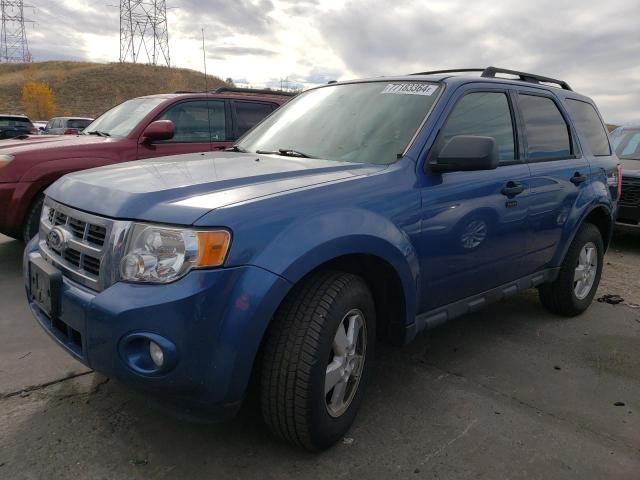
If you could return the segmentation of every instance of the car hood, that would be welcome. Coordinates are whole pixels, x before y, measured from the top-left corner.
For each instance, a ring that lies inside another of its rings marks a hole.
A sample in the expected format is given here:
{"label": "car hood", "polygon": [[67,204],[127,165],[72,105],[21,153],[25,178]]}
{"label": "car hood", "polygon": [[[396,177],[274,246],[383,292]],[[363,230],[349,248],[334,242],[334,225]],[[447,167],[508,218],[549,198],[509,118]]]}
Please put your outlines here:
{"label": "car hood", "polygon": [[640,178],[640,160],[621,159],[621,162],[623,177],[629,177]]}
{"label": "car hood", "polygon": [[14,160],[6,167],[0,170],[0,182],[19,181],[23,174],[40,163],[73,158],[102,158],[118,160],[120,158],[122,141],[127,143],[128,139],[81,135],[39,135],[37,136],[30,136],[23,139],[13,139],[0,141],[0,154],[9,154],[14,156]]}
{"label": "car hood", "polygon": [[131,162],[72,173],[55,182],[46,192],[48,196],[61,203],[96,214],[114,218],[141,220],[164,223],[189,225],[211,210],[261,197],[358,176],[370,174],[385,168],[379,165],[357,164],[315,159],[285,157],[266,155],[215,152],[183,155]]}

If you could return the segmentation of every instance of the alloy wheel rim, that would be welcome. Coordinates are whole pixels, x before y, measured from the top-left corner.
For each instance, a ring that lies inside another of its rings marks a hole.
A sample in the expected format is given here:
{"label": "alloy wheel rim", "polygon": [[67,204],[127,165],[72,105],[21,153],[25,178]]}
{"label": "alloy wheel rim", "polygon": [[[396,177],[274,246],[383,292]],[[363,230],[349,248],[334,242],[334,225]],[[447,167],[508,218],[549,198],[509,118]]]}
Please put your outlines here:
{"label": "alloy wheel rim", "polygon": [[574,285],[574,293],[579,300],[582,300],[588,296],[595,282],[598,267],[597,246],[592,242],[587,242],[582,248],[580,252],[577,265],[574,271],[573,283]]}
{"label": "alloy wheel rim", "polygon": [[367,333],[364,314],[358,309],[351,309],[342,319],[338,326],[332,345],[328,363],[326,369],[324,386],[325,404],[329,415],[335,418],[339,417],[346,412],[353,400],[358,388],[364,366],[366,354]]}
{"label": "alloy wheel rim", "polygon": [[463,247],[467,249],[472,249],[477,247],[483,242],[486,237],[487,233],[487,226],[485,222],[481,220],[474,220],[467,226],[461,238]]}

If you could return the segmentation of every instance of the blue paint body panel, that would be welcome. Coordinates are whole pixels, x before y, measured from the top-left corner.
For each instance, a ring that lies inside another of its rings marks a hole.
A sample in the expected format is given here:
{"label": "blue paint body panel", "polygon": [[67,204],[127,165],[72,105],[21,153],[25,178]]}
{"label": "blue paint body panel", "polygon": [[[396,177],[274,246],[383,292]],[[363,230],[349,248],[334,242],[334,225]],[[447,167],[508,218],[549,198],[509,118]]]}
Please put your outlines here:
{"label": "blue paint body panel", "polygon": [[[400,280],[406,315],[399,323],[402,328],[415,330],[416,316],[559,266],[580,225],[596,208],[614,223],[616,208],[616,187],[611,180],[619,160],[613,155],[599,158],[590,154],[586,141],[570,122],[575,152],[571,159],[530,163],[524,156],[522,122],[516,117],[520,161],[485,171],[432,173],[426,163],[437,134],[457,100],[470,90],[502,91],[516,103],[517,92],[536,92],[553,98],[569,121],[563,102],[566,97],[592,102],[573,92],[508,80],[465,77],[417,77],[397,77],[389,80],[436,81],[442,85],[439,99],[400,160],[390,165],[358,164],[240,153],[210,152],[134,162],[70,174],[52,185],[46,192],[55,202],[108,218],[207,228],[224,227],[233,233],[230,249],[223,268],[192,271],[183,278],[168,285],[147,285],[119,282],[98,293],[64,278],[61,321],[82,335],[82,348],[74,350],[60,338],[37,306],[30,302],[34,315],[61,345],[90,367],[136,387],[199,408],[224,411],[242,400],[255,365],[263,336],[277,308],[293,286],[312,270],[339,257],[355,254],[374,255],[389,265]],[[176,368],[161,376],[146,376],[127,367],[119,352],[121,339],[134,332],[148,332],[169,339],[176,347]],[[512,180],[525,185],[517,198],[506,197],[501,189]],[[463,241],[471,230],[485,228],[480,245]],[[34,240],[25,251],[25,262],[39,254]],[[577,171],[589,178],[578,186],[569,181]]]}

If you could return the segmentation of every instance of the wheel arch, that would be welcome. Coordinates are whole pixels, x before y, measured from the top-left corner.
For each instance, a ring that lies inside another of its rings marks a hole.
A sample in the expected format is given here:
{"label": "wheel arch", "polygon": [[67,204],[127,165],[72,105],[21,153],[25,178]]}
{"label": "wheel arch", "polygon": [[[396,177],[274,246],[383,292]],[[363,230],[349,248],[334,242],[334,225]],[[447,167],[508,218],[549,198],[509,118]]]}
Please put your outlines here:
{"label": "wheel arch", "polygon": [[572,229],[570,235],[564,243],[560,253],[555,260],[554,265],[561,265],[580,228],[585,222],[593,224],[601,232],[602,238],[606,253],[613,233],[614,223],[613,215],[610,206],[600,203],[598,203],[590,206],[575,223],[575,228]]}

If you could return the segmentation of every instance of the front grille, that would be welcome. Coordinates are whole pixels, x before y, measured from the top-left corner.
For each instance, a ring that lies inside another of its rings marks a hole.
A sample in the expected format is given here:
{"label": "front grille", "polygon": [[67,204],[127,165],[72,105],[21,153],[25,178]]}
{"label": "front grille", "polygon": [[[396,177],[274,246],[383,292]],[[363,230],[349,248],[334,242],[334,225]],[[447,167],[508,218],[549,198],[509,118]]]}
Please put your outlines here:
{"label": "front grille", "polygon": [[[120,222],[79,211],[53,201],[47,197],[44,204],[40,227],[40,250],[43,257],[61,269],[66,275],[92,289],[100,291],[113,282],[112,269],[106,267],[105,263],[110,262],[113,252],[109,251],[109,237],[114,232],[119,234],[117,245],[122,248],[129,222]],[[56,236],[50,233],[55,230]]]}
{"label": "front grille", "polygon": [[625,206],[632,206],[630,207],[640,206],[640,179],[630,178],[623,178],[622,183],[622,193],[620,201],[620,205]]}

